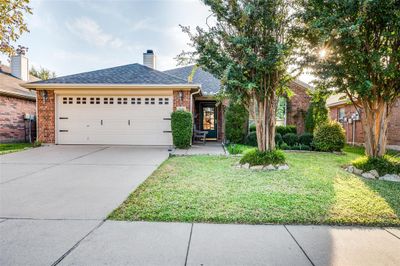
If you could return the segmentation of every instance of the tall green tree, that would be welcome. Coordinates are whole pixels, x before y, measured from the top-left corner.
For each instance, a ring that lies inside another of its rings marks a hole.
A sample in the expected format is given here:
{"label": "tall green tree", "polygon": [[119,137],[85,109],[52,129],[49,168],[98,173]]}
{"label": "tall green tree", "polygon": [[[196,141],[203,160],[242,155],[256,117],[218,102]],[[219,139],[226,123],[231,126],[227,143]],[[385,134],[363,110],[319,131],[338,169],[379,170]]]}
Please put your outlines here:
{"label": "tall green tree", "polygon": [[42,80],[46,80],[54,78],[56,78],[56,73],[53,71],[51,71],[42,67],[39,69],[37,69],[32,66],[30,72],[30,74]]}
{"label": "tall green tree", "polygon": [[319,0],[302,0],[302,8],[298,14],[303,24],[300,30],[309,46],[304,57],[322,85],[338,93],[342,92],[346,94],[357,109],[361,110],[366,150],[367,155],[371,157],[379,157],[385,154],[388,122],[391,115],[393,105],[400,94],[400,0],[350,0],[346,1],[332,0],[325,1]]}
{"label": "tall green tree", "polygon": [[0,0],[0,52],[12,56],[15,52],[15,47],[13,46],[13,42],[16,42],[23,33],[29,31],[27,25],[25,21],[25,14],[32,14],[32,10],[28,5],[30,0]]}
{"label": "tall green tree", "polygon": [[291,34],[291,18],[290,13],[292,9],[293,1],[287,0],[202,0],[209,7],[212,14],[210,17],[216,21],[206,29],[198,27],[193,33],[189,27],[183,27],[183,31],[189,35],[194,52],[184,52],[178,57],[182,60],[188,57],[195,59],[196,63],[222,80],[225,94],[235,101],[240,101],[247,109],[251,117],[256,122],[256,131],[259,150],[263,151],[275,149],[275,124],[277,104],[279,94],[288,89],[287,85],[292,78],[287,71],[289,65],[293,63],[291,55],[296,43]]}

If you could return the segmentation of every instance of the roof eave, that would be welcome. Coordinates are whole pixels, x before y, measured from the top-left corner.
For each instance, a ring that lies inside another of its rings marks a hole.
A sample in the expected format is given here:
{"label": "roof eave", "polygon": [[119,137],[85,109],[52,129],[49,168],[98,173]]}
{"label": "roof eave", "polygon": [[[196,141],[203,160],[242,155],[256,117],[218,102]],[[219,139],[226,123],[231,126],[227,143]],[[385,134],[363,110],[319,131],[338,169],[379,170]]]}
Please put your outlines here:
{"label": "roof eave", "polygon": [[7,97],[12,97],[16,98],[29,100],[36,101],[36,96],[32,95],[33,96],[17,93],[8,91],[0,90],[0,95],[9,96]]}
{"label": "roof eave", "polygon": [[21,85],[22,87],[35,90],[40,89],[62,89],[60,88],[67,89],[177,89],[185,89],[189,90],[192,89],[201,88],[201,84],[79,84],[75,83],[73,84],[57,83],[26,83]]}

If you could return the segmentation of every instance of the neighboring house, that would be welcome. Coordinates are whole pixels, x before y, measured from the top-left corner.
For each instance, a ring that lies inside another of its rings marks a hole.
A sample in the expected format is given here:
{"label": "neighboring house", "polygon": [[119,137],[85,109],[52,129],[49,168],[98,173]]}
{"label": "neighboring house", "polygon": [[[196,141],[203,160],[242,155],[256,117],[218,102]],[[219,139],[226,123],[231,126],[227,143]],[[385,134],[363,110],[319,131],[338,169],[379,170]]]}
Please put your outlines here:
{"label": "neighboring house", "polygon": [[[155,56],[152,49],[143,54],[144,64],[133,64],[88,72],[25,84],[24,87],[37,90],[38,108],[38,139],[47,143],[68,144],[117,144],[140,145],[172,145],[172,138],[170,122],[170,113],[176,109],[192,111],[195,121],[195,128],[208,131],[207,139],[224,141],[224,111],[227,101],[217,102],[216,95],[220,88],[220,82],[209,73],[200,69],[196,70],[192,79],[189,79],[193,66],[179,68],[162,72],[154,69],[155,63]],[[295,82],[296,90],[304,86]],[[294,109],[297,113],[297,104],[293,103]],[[306,99],[303,94],[300,99]],[[290,111],[288,117],[292,116]]]}
{"label": "neighboring house", "polygon": [[[24,141],[29,140],[29,117],[33,119],[35,115],[36,105],[35,106],[36,96],[35,92],[19,86],[28,81],[34,81],[39,79],[29,75],[28,60],[24,55],[20,54],[11,58],[11,67],[0,65],[0,143]],[[34,129],[34,122],[31,128],[32,136]]]}
{"label": "neighboring house", "polygon": [[[346,139],[348,143],[355,144],[364,144],[364,135],[362,125],[362,115],[363,110],[361,108],[358,112],[354,106],[350,101],[346,95],[342,94],[337,94],[329,97],[327,101],[327,105],[329,109],[331,119],[341,122],[346,132]],[[400,149],[400,97],[396,102],[394,106],[392,111],[392,115],[389,121],[388,128],[388,138],[387,140],[389,149],[390,148]]]}

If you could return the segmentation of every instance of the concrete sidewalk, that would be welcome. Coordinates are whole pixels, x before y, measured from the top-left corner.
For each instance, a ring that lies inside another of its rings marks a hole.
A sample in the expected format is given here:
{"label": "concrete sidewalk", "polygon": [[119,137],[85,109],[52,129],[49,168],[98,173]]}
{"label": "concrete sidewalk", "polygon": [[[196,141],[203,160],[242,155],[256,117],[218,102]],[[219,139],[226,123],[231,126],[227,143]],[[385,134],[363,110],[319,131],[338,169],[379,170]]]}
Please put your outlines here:
{"label": "concrete sidewalk", "polygon": [[[1,242],[7,242],[7,246],[1,252],[0,265],[147,265],[364,265],[400,265],[400,228],[385,228],[314,226],[206,224],[103,221],[76,221],[17,220],[20,226],[16,227],[10,219],[0,222]],[[68,234],[62,229],[68,227]]]}

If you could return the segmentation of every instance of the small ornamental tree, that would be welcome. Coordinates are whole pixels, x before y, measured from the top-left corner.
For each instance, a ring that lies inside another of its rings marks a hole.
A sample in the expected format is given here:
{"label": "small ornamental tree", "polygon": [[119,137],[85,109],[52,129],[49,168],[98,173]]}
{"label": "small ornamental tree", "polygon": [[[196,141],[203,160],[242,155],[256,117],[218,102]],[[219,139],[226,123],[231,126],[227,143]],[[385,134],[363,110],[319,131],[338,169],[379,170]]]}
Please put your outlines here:
{"label": "small ornamental tree", "polygon": [[288,84],[292,78],[287,72],[289,65],[293,65],[295,58],[291,57],[293,50],[298,43],[292,38],[291,29],[292,20],[290,13],[294,0],[258,0],[254,1],[242,0],[202,0],[210,9],[216,24],[205,29],[197,27],[195,32],[191,32],[190,27],[183,27],[183,31],[189,35],[194,52],[183,52],[178,58],[181,62],[188,62],[187,57],[193,60],[200,66],[221,79],[223,86],[223,93],[233,100],[242,102],[255,122],[258,148],[260,151],[275,150],[275,125],[278,96],[288,89]]}
{"label": "small ornamental tree", "polygon": [[229,142],[238,144],[244,142],[244,139],[247,133],[248,120],[249,114],[245,108],[242,104],[234,103],[230,103],[225,113],[225,132],[226,138]]}
{"label": "small ornamental tree", "polygon": [[298,29],[308,45],[306,52],[303,57],[308,63],[313,72],[319,79],[319,83],[337,93],[345,93],[356,108],[361,111],[365,141],[366,154],[371,157],[381,157],[385,155],[388,123],[392,108],[395,102],[400,95],[400,1],[396,0],[323,1],[319,0],[301,0],[302,6],[298,13],[300,20]]}
{"label": "small ornamental tree", "polygon": [[190,112],[184,111],[174,111],[171,115],[171,125],[173,140],[173,144],[178,148],[186,148],[190,147],[192,137],[193,121],[192,115]]}
{"label": "small ornamental tree", "polygon": [[329,121],[328,114],[329,112],[327,106],[326,107],[326,102],[328,95],[325,91],[326,90],[317,90],[311,94],[311,101],[306,115],[305,122],[306,131],[312,134],[316,126],[322,125],[328,122]]}

